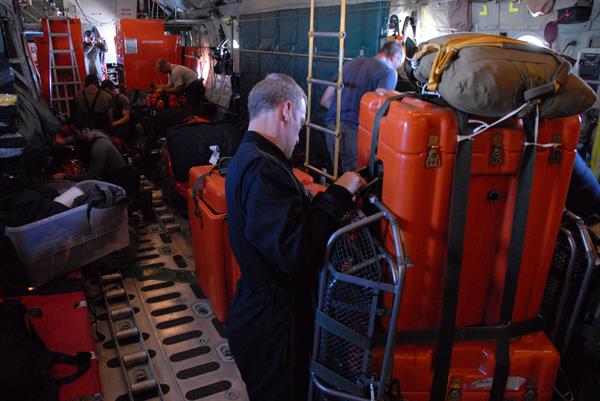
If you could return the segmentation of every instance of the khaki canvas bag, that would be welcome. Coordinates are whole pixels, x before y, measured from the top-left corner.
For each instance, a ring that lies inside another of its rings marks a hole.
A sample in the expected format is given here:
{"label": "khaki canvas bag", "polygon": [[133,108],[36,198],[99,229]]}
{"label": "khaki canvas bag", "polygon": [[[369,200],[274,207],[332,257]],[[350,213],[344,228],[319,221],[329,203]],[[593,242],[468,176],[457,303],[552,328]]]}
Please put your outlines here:
{"label": "khaki canvas bag", "polygon": [[466,113],[490,117],[501,117],[518,108],[526,102],[535,99],[540,102],[541,116],[545,118],[565,117],[582,113],[591,107],[596,101],[596,95],[586,83],[570,71],[572,66],[566,59],[551,50],[531,45],[526,42],[501,36],[470,33],[462,33],[442,36],[421,44],[412,61],[414,78],[426,87],[427,91],[435,91],[451,106]]}

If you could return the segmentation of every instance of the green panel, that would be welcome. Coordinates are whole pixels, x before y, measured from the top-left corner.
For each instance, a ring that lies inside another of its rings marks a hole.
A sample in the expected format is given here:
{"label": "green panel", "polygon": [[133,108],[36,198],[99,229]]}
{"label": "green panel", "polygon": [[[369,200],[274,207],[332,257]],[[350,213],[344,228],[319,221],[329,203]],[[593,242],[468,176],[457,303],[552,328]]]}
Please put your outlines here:
{"label": "green panel", "polygon": [[[340,8],[336,6],[337,7],[321,7],[315,10],[315,31],[322,32],[338,32],[340,28]],[[314,39],[315,43],[316,54],[331,56],[337,56],[339,49],[339,38],[322,38],[318,37]],[[350,11],[350,7],[348,7],[348,11],[347,18]]]}
{"label": "green panel", "polygon": [[296,46],[298,39],[298,10],[284,10],[279,12],[279,38],[278,42],[279,46],[279,51],[297,51]]}
{"label": "green panel", "polygon": [[239,34],[240,48],[245,49],[258,49],[260,42],[260,24],[258,23],[260,20],[260,14],[248,14],[240,17],[239,30]]}
{"label": "green panel", "polygon": [[378,2],[372,3],[349,6],[349,11],[346,18],[347,37],[346,41],[345,52],[345,57],[355,58],[363,55],[368,57],[372,57],[378,52],[381,42],[387,35],[387,22],[389,14],[389,2]]}
{"label": "green panel", "polygon": [[271,54],[260,54],[260,67],[259,72],[261,77],[263,78],[270,73],[277,72],[277,65],[279,56]]}
{"label": "green panel", "polygon": [[269,13],[265,13],[261,15],[260,28],[260,50],[276,50],[279,37],[279,29],[278,12],[271,12]]}
{"label": "green panel", "polygon": [[306,92],[307,86],[306,80],[308,73],[308,68],[307,57],[298,56],[293,58],[294,69],[294,73],[293,77]]}
{"label": "green panel", "polygon": [[[248,94],[253,85],[269,73],[274,72],[284,73],[293,77],[306,92],[307,87],[306,83],[308,58],[304,56],[285,54],[290,53],[307,55],[308,49],[309,9],[297,9],[240,16],[240,46],[242,50],[240,57],[242,103],[245,103]],[[388,0],[348,6],[346,20],[347,37],[345,43],[345,57],[374,56],[387,32],[387,21],[390,4]],[[339,7],[321,7],[316,10],[316,29],[322,31],[339,31]],[[337,61],[317,58],[314,67],[314,77],[333,80],[337,70]],[[329,38],[316,38],[316,47],[319,55],[338,56],[338,40]],[[315,120],[322,121],[326,111],[318,103],[324,88],[318,87],[315,92],[313,107]],[[250,49],[277,53],[273,54],[246,52],[242,49]]]}
{"label": "green panel", "polygon": [[243,52],[240,58],[240,70],[241,74],[251,73],[258,74],[260,69],[259,58],[257,53],[251,53]]}
{"label": "green panel", "polygon": [[295,62],[296,57],[284,55],[279,55],[278,59],[277,72],[287,74],[293,77],[295,72],[294,70]]}
{"label": "green panel", "polygon": [[309,10],[307,9],[298,10],[298,41],[296,45],[296,53],[308,54],[308,34],[310,25]]}

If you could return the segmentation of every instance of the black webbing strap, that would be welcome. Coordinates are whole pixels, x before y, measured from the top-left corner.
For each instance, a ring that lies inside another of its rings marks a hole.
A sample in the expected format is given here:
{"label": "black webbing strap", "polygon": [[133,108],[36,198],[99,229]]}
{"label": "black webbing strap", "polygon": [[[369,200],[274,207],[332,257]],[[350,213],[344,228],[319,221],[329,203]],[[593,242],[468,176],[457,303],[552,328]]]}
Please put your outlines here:
{"label": "black webbing strap", "polygon": [[[209,170],[205,173],[198,177],[198,178],[194,184],[192,191],[192,197],[194,205],[194,215],[199,218],[201,214],[198,204],[198,197],[200,188],[204,185],[205,180],[216,168],[220,175],[225,176],[227,172],[228,164],[232,157],[223,157]],[[202,226],[202,220],[201,223]]]}
{"label": "black webbing strap", "polygon": [[94,110],[98,99],[100,95],[100,90],[98,90],[94,98],[91,107],[90,105],[85,90],[82,95],[85,107],[86,107],[89,117],[91,120],[93,126],[88,128],[92,128],[95,129],[99,127],[97,127],[96,114]]}
{"label": "black webbing strap", "polygon": [[459,140],[457,146],[452,189],[448,240],[447,263],[443,297],[442,314],[439,335],[439,341],[434,362],[434,374],[430,397],[430,401],[441,401],[445,400],[452,353],[452,347],[454,340],[455,324],[460,283],[460,277],[463,255],[464,241],[466,229],[466,221],[473,141],[469,139]]}
{"label": "black webbing strap", "polygon": [[92,354],[89,352],[79,352],[74,356],[66,354],[53,352],[53,364],[60,363],[67,364],[76,366],[76,371],[73,373],[63,377],[56,379],[56,381],[59,386],[70,383],[74,381],[83,374],[90,368],[90,362]]}
{"label": "black webbing strap", "polygon": [[206,177],[210,175],[217,167],[217,165],[213,165],[211,169],[199,176],[194,185],[192,191],[192,197],[194,205],[194,214],[197,218],[201,217],[201,213],[198,204],[198,194],[200,189],[204,184]]}
{"label": "black webbing strap", "polygon": [[381,118],[387,115],[390,106],[393,101],[402,99],[402,98],[415,95],[413,94],[415,93],[409,92],[387,98],[378,110],[375,116],[374,121],[372,135],[372,139],[371,143],[369,164],[368,169],[370,177],[375,177],[375,161],[376,157],[378,140]]}
{"label": "black webbing strap", "polygon": [[[477,326],[457,327],[454,332],[454,341],[494,341],[502,337],[517,338],[526,335],[545,330],[549,328],[552,321],[538,317],[534,319],[507,325]],[[428,329],[426,330],[404,331],[397,332],[395,340],[397,344],[421,344],[434,343],[438,341],[440,337],[440,331],[437,329]],[[380,334],[373,337],[372,344],[372,348],[379,348],[385,346],[385,335]]]}
{"label": "black webbing strap", "polygon": [[[524,150],[518,180],[518,184],[511,236],[508,252],[508,263],[505,278],[500,313],[500,325],[511,325],[517,289],[524,242],[526,230],[529,205],[535,166],[536,148],[534,144],[537,140],[539,124],[539,105],[536,105],[532,115],[530,114],[523,119],[523,124],[526,144]],[[511,340],[507,337],[497,339],[496,356],[496,363],[490,397],[490,401],[503,401],[505,389],[509,373],[510,365],[509,345]]]}
{"label": "black webbing strap", "polygon": [[66,376],[57,379],[51,376],[46,377],[46,384],[54,387],[70,383],[74,381],[90,369],[92,353],[88,352],[77,352],[76,355],[70,355],[63,353],[50,351],[37,333],[33,324],[28,317],[26,323],[27,327],[30,332],[38,359],[36,368],[41,369],[44,376],[50,372],[53,365],[59,363],[72,365],[76,367],[76,371]]}
{"label": "black webbing strap", "polygon": [[90,105],[87,97],[85,92],[82,96],[86,107],[86,108],[89,114],[94,114],[94,109],[100,94],[100,90],[98,90],[95,96],[91,106]]}

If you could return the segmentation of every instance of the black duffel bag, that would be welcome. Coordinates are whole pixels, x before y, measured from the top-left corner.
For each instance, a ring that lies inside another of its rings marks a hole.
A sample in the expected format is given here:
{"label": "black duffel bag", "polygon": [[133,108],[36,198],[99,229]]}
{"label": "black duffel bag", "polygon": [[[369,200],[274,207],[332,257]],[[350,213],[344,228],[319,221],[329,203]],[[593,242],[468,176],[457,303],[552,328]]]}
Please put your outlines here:
{"label": "black duffel bag", "polygon": [[189,169],[194,166],[207,165],[213,153],[210,148],[215,145],[219,147],[220,157],[233,156],[238,147],[247,128],[248,123],[241,121],[220,121],[208,123],[196,123],[176,126],[167,131],[167,148],[171,161],[175,180],[181,182],[187,182],[189,177]]}

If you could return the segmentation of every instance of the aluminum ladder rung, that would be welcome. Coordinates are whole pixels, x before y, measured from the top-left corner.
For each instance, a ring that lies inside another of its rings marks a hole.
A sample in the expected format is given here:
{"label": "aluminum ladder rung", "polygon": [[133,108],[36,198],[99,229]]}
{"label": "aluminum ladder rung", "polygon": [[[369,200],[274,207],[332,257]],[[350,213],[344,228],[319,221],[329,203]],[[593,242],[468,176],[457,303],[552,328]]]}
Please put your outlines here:
{"label": "aluminum ladder rung", "polygon": [[332,180],[332,181],[336,179],[333,175],[328,174],[325,172],[321,170],[316,167],[309,164],[306,164],[305,167],[312,171],[325,177],[328,179]]}
{"label": "aluminum ladder rung", "polygon": [[52,66],[49,68],[56,70],[73,70],[78,69],[78,67],[73,65],[69,65],[71,66]]}
{"label": "aluminum ladder rung", "polygon": [[70,101],[76,99],[73,97],[55,97],[54,96],[53,101]]}
{"label": "aluminum ladder rung", "polygon": [[81,83],[77,81],[66,81],[64,82],[53,82],[52,84],[53,86],[68,85],[78,85]]}
{"label": "aluminum ladder rung", "polygon": [[311,128],[316,130],[322,132],[332,135],[337,136],[336,131],[330,129],[313,123],[308,123],[307,125]]}
{"label": "aluminum ladder rung", "polygon": [[70,37],[69,33],[49,33],[48,36],[52,38],[53,37]]}
{"label": "aluminum ladder rung", "polygon": [[316,85],[320,85],[332,87],[338,87],[338,85],[337,81],[321,80],[323,79],[308,78],[307,81],[310,84]]}
{"label": "aluminum ladder rung", "polygon": [[335,38],[345,37],[345,32],[309,32],[309,36],[310,35],[314,37]]}
{"label": "aluminum ladder rung", "polygon": [[71,54],[72,52],[72,50],[50,50],[49,52],[53,54]]}

